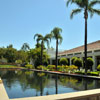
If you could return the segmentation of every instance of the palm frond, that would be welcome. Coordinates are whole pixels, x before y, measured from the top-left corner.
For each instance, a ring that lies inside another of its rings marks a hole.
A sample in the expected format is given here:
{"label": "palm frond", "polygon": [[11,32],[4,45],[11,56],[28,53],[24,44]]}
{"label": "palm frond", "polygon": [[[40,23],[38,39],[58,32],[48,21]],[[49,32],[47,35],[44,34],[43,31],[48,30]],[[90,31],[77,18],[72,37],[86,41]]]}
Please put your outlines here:
{"label": "palm frond", "polygon": [[100,9],[94,9],[93,7],[93,12],[99,15],[100,15]]}
{"label": "palm frond", "polygon": [[58,36],[59,44],[61,44],[63,40],[63,39],[61,35]]}
{"label": "palm frond", "polygon": [[73,0],[67,0],[66,5],[67,7],[69,4],[70,2],[71,4]]}
{"label": "palm frond", "polygon": [[92,0],[89,4],[90,7],[92,7],[97,4],[100,4],[100,0]]}
{"label": "palm frond", "polygon": [[45,39],[49,39],[51,43],[52,34],[51,33],[49,34],[45,34],[47,35],[43,38]]}
{"label": "palm frond", "polygon": [[44,37],[42,35],[37,33],[37,34],[34,35],[34,39],[37,37]]}
{"label": "palm frond", "polygon": [[73,9],[70,16],[71,20],[73,17],[73,16],[81,12],[83,10],[81,9]]}

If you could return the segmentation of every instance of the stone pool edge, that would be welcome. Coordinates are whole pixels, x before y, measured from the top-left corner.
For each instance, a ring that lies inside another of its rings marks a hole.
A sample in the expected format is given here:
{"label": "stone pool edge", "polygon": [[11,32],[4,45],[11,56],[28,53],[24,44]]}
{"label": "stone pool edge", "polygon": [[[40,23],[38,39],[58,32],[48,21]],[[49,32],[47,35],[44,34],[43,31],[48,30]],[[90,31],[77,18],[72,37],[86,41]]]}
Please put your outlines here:
{"label": "stone pool edge", "polygon": [[88,98],[90,100],[100,100],[100,99],[93,99],[96,98],[100,98],[100,89],[96,89],[92,90],[89,90],[77,92],[69,93],[60,94],[54,95],[43,96],[33,97],[24,98],[10,99],[11,100],[86,100]]}
{"label": "stone pool edge", "polygon": [[[100,76],[95,76],[83,75],[76,74],[66,73],[58,72],[50,71],[38,70],[34,69],[30,69],[30,71],[34,71],[47,73],[55,74],[68,76],[78,77],[89,78],[96,79],[100,79]],[[26,69],[25,68],[25,70],[26,70]]]}
{"label": "stone pool edge", "polygon": [[0,77],[0,100],[9,100],[9,98],[7,94],[2,81]]}

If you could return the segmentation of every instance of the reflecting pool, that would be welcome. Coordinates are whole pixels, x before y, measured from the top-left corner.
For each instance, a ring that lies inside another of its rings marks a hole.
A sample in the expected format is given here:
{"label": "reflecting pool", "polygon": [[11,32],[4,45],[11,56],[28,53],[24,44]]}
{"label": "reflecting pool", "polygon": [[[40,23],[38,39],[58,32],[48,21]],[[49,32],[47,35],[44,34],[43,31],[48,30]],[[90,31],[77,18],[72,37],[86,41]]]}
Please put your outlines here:
{"label": "reflecting pool", "polygon": [[5,89],[6,89],[8,96],[10,99],[15,98],[32,97],[37,96],[48,95],[57,94],[73,92],[85,90],[100,88],[100,80],[95,80],[91,79],[81,78],[67,76],[52,74],[43,73],[39,72],[28,71],[14,70],[10,71],[12,70],[6,71],[7,70],[2,70],[1,72],[0,70],[0,75],[3,81]]}

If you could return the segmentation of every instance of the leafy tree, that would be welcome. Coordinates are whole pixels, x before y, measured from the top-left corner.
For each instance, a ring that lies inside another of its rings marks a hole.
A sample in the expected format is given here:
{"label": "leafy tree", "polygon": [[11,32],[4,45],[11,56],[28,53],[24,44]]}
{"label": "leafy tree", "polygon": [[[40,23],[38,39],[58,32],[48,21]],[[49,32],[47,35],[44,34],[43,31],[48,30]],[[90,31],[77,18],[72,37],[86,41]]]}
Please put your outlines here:
{"label": "leafy tree", "polygon": [[8,63],[12,63],[15,62],[16,58],[16,56],[17,50],[13,48],[6,48],[6,51],[4,56],[8,61]]}
{"label": "leafy tree", "polygon": [[17,51],[16,59],[18,60],[22,60],[22,64],[23,63],[30,61],[28,59],[28,52],[24,52],[23,50],[18,50],[20,51]]}
{"label": "leafy tree", "polygon": [[13,45],[11,43],[8,47],[7,45],[7,48],[13,48]]}
{"label": "leafy tree", "polygon": [[68,65],[68,59],[66,58],[60,58],[59,64],[60,63],[62,65]]}
{"label": "leafy tree", "polygon": [[[33,49],[30,49],[29,53],[28,51],[28,57],[29,55],[28,59],[34,60],[33,61],[35,68],[37,68],[37,66],[41,65],[41,58],[40,60],[41,54],[41,48],[37,48]],[[47,62],[48,64],[49,57],[45,51],[43,51],[43,62],[42,60],[43,64],[44,66]]]}
{"label": "leafy tree", "polygon": [[67,0],[67,6],[70,4],[68,3],[75,4],[79,7],[77,8],[72,10],[70,17],[73,18],[73,16],[83,11],[84,12],[85,26],[85,41],[84,45],[85,51],[85,72],[87,75],[87,25],[88,13],[90,13],[91,17],[95,14],[96,14],[100,15],[100,9],[97,9],[93,7],[97,4],[100,4],[100,0]]}
{"label": "leafy tree", "polygon": [[72,65],[74,65],[74,60],[78,58],[76,57],[72,57],[71,60]]}
{"label": "leafy tree", "polygon": [[0,48],[0,58],[4,58],[6,52],[6,48]]}
{"label": "leafy tree", "polygon": [[51,36],[52,38],[51,34],[47,34],[44,36],[43,36],[40,34],[35,34],[34,38],[37,37],[38,43],[40,40],[41,44],[41,66],[43,63],[43,48],[44,42],[47,42],[47,46],[49,46],[49,39],[51,42]]}
{"label": "leafy tree", "polygon": [[25,51],[25,52],[29,50],[30,49],[29,44],[25,43],[24,43],[21,48],[21,50]]}
{"label": "leafy tree", "polygon": [[82,68],[82,60],[80,58],[76,58],[74,61],[74,65],[78,67],[79,71],[81,66]]}
{"label": "leafy tree", "polygon": [[58,57],[58,45],[61,44],[63,39],[60,33],[62,32],[62,29],[57,27],[56,27],[50,32],[52,33],[52,37],[56,40],[56,69],[57,71],[58,59],[57,60]]}
{"label": "leafy tree", "polygon": [[87,68],[91,70],[92,72],[92,67],[94,63],[93,59],[89,57],[87,59]]}

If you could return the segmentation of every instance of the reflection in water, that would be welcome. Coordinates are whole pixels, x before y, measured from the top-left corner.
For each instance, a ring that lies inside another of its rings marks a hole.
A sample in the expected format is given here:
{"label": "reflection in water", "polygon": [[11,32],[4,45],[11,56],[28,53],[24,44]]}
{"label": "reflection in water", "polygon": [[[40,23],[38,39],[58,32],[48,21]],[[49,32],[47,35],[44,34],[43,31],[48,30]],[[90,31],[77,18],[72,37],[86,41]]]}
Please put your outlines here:
{"label": "reflection in water", "polygon": [[4,70],[6,71],[0,71],[0,74],[3,80],[5,88],[7,92],[10,99],[13,98],[29,97],[36,96],[49,95],[51,94],[66,93],[78,91],[87,90],[96,88],[100,88],[100,81],[98,80],[87,79],[83,78],[79,78],[66,76],[51,74],[35,72],[31,71],[27,71],[23,70],[24,71],[19,70],[13,71],[8,71]]}
{"label": "reflection in water", "polygon": [[58,82],[57,84],[58,78],[58,74],[56,74],[55,77],[55,86],[56,90],[55,94],[58,94]]}

